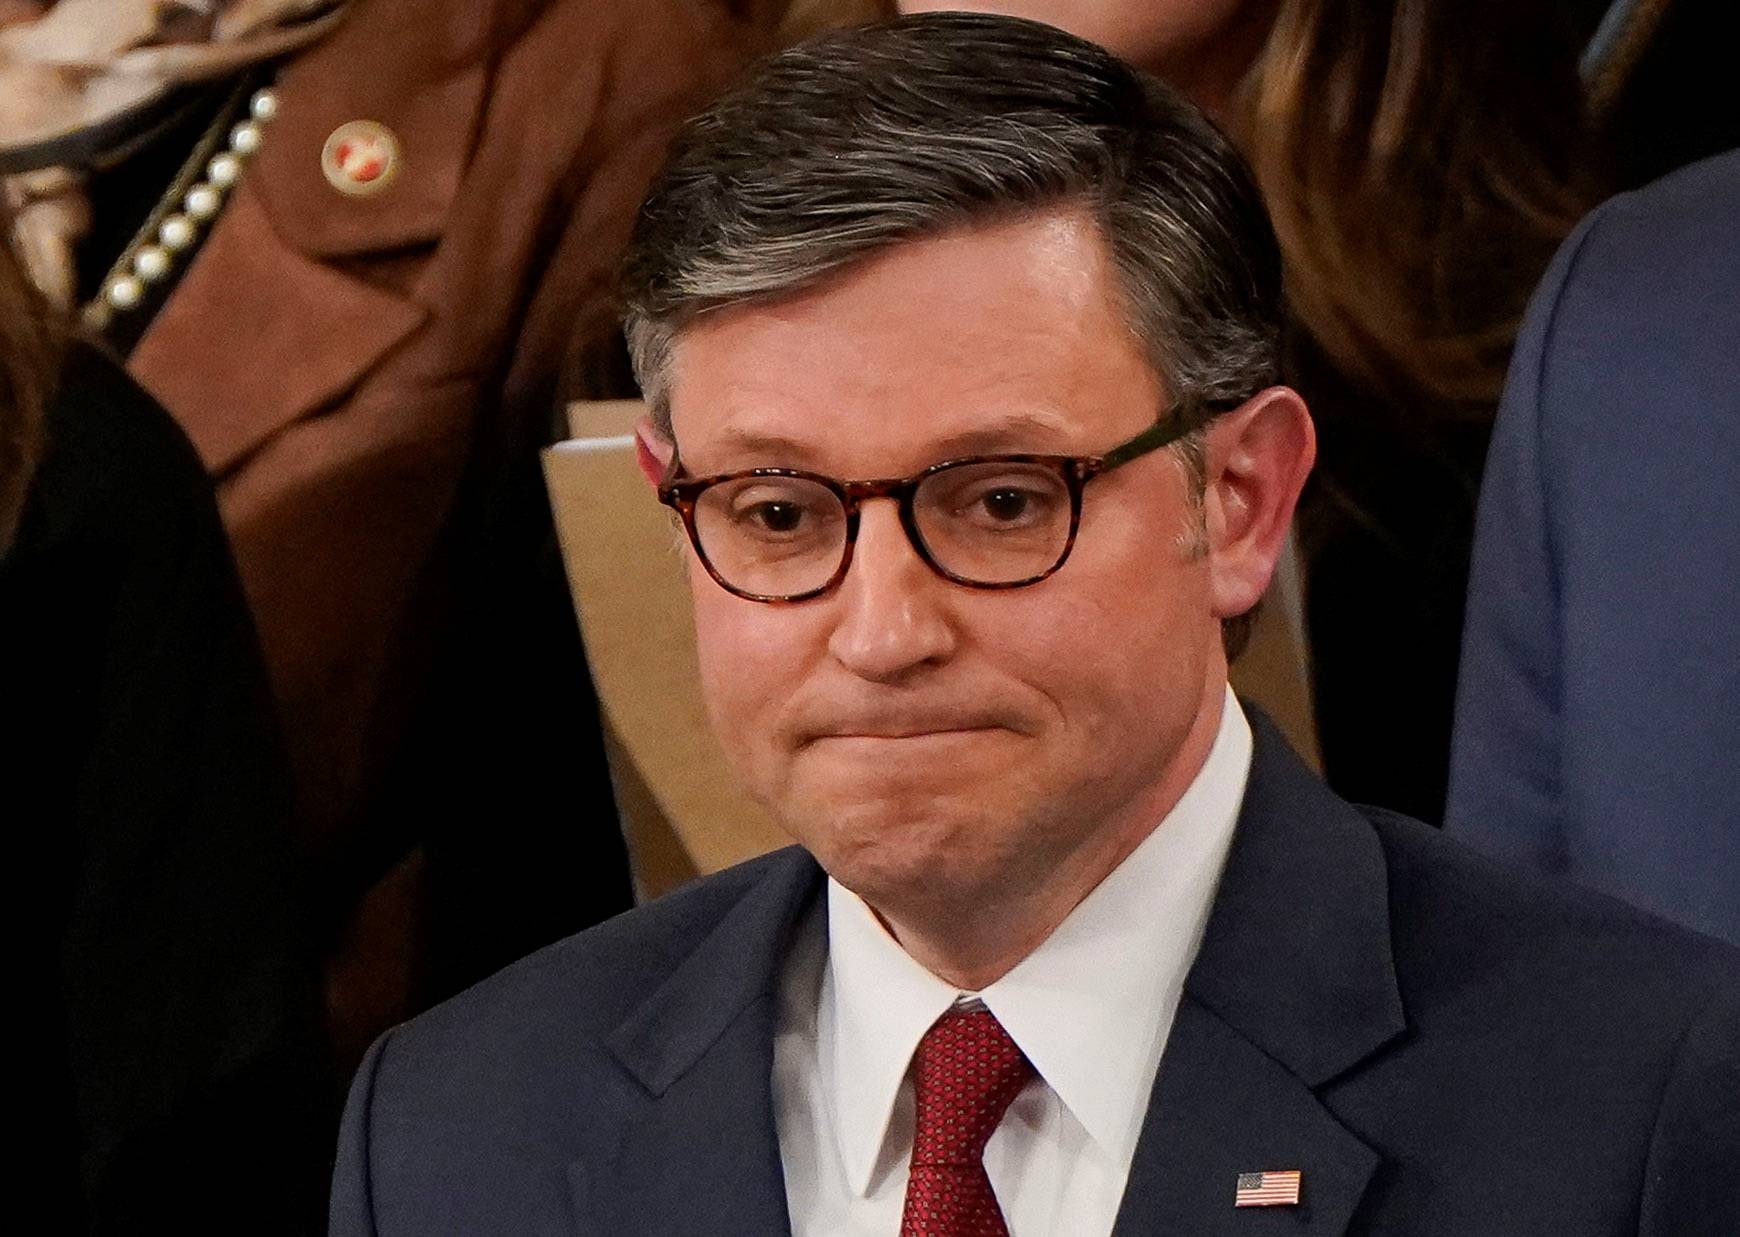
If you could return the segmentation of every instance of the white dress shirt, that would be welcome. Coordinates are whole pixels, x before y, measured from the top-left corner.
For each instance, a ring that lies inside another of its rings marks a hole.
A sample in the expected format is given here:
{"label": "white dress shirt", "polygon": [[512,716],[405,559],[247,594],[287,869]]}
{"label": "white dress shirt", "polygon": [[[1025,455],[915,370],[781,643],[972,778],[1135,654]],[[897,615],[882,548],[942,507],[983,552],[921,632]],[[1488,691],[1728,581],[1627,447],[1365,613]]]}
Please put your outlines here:
{"label": "white dress shirt", "polygon": [[801,930],[782,978],[773,1078],[775,1113],[794,1237],[896,1237],[900,1228],[914,1128],[913,1088],[908,1067],[921,1037],[954,1004],[982,1000],[1029,1059],[1037,1073],[1015,1100],[988,1144],[983,1160],[1012,1237],[1109,1235],[1115,1219],[1167,1037],[1214,898],[1248,777],[1253,743],[1248,723],[1229,689],[1218,735],[1204,766],[1173,810],[1034,952],[981,992],[965,993],[927,971],[903,950],[864,902],[830,878],[825,899]]}

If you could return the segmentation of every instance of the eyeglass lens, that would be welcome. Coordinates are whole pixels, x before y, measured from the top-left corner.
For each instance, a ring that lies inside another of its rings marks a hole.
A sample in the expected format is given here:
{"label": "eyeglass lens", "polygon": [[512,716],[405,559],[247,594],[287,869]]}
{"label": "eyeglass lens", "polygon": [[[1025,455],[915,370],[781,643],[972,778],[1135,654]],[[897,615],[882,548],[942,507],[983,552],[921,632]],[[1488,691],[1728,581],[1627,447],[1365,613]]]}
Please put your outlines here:
{"label": "eyeglass lens", "polygon": [[[925,553],[942,571],[965,581],[993,586],[1027,580],[1051,571],[1068,548],[1073,517],[1071,488],[1054,466],[1024,462],[974,461],[932,472],[919,483],[912,499],[914,523]],[[848,518],[840,496],[826,486],[806,478],[774,477],[737,478],[711,486],[698,497],[694,512],[695,536],[714,571],[733,588],[763,597],[795,597],[824,587],[837,571],[846,552]]]}

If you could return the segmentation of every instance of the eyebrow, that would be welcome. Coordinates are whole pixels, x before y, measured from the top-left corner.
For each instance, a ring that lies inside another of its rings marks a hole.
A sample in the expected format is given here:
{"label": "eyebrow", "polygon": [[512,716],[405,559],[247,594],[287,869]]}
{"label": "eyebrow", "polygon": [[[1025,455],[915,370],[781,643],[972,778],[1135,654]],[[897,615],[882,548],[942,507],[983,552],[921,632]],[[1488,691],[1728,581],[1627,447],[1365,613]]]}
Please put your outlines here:
{"label": "eyebrow", "polygon": [[[1023,411],[1001,414],[994,423],[947,435],[930,443],[929,458],[918,467],[966,455],[1023,452],[1068,453],[1068,422],[1060,415]],[[821,457],[816,445],[786,435],[733,426],[722,431],[712,445],[712,453],[727,459],[775,460],[781,466],[814,468]]]}

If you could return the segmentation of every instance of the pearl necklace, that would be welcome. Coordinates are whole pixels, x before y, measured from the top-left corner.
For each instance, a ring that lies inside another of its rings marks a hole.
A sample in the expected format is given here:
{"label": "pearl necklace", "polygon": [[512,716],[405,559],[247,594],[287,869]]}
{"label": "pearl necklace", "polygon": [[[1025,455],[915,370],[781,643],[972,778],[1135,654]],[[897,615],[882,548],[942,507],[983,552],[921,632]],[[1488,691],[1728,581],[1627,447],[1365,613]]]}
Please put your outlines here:
{"label": "pearl necklace", "polygon": [[[265,87],[254,92],[249,101],[247,118],[229,127],[224,148],[218,149],[225,122],[221,121],[197,147],[158,205],[106,275],[98,296],[85,306],[82,319],[90,329],[102,330],[119,314],[134,310],[144,301],[148,286],[162,281],[173,271],[177,258],[191,250],[204,227],[217,217],[229,192],[238,184],[246,163],[263,144],[265,127],[278,115],[279,103],[277,92]],[[232,107],[226,106],[222,115],[233,116]]]}

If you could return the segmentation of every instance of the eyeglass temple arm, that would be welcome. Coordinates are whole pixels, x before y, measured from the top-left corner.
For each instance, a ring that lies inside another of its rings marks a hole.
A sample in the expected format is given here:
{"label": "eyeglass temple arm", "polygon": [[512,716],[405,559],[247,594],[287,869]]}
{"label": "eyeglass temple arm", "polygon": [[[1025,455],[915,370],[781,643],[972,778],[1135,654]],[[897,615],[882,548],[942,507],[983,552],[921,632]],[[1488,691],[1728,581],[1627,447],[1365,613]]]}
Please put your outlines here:
{"label": "eyeglass temple arm", "polygon": [[1192,401],[1180,401],[1169,409],[1156,423],[1133,438],[1105,453],[1099,460],[1099,472],[1109,471],[1143,455],[1167,446],[1192,432],[1204,423],[1201,414],[1205,406]]}
{"label": "eyeglass temple arm", "polygon": [[662,498],[683,476],[684,470],[676,444],[673,439],[672,446],[672,452],[661,479],[658,483],[656,489]]}

